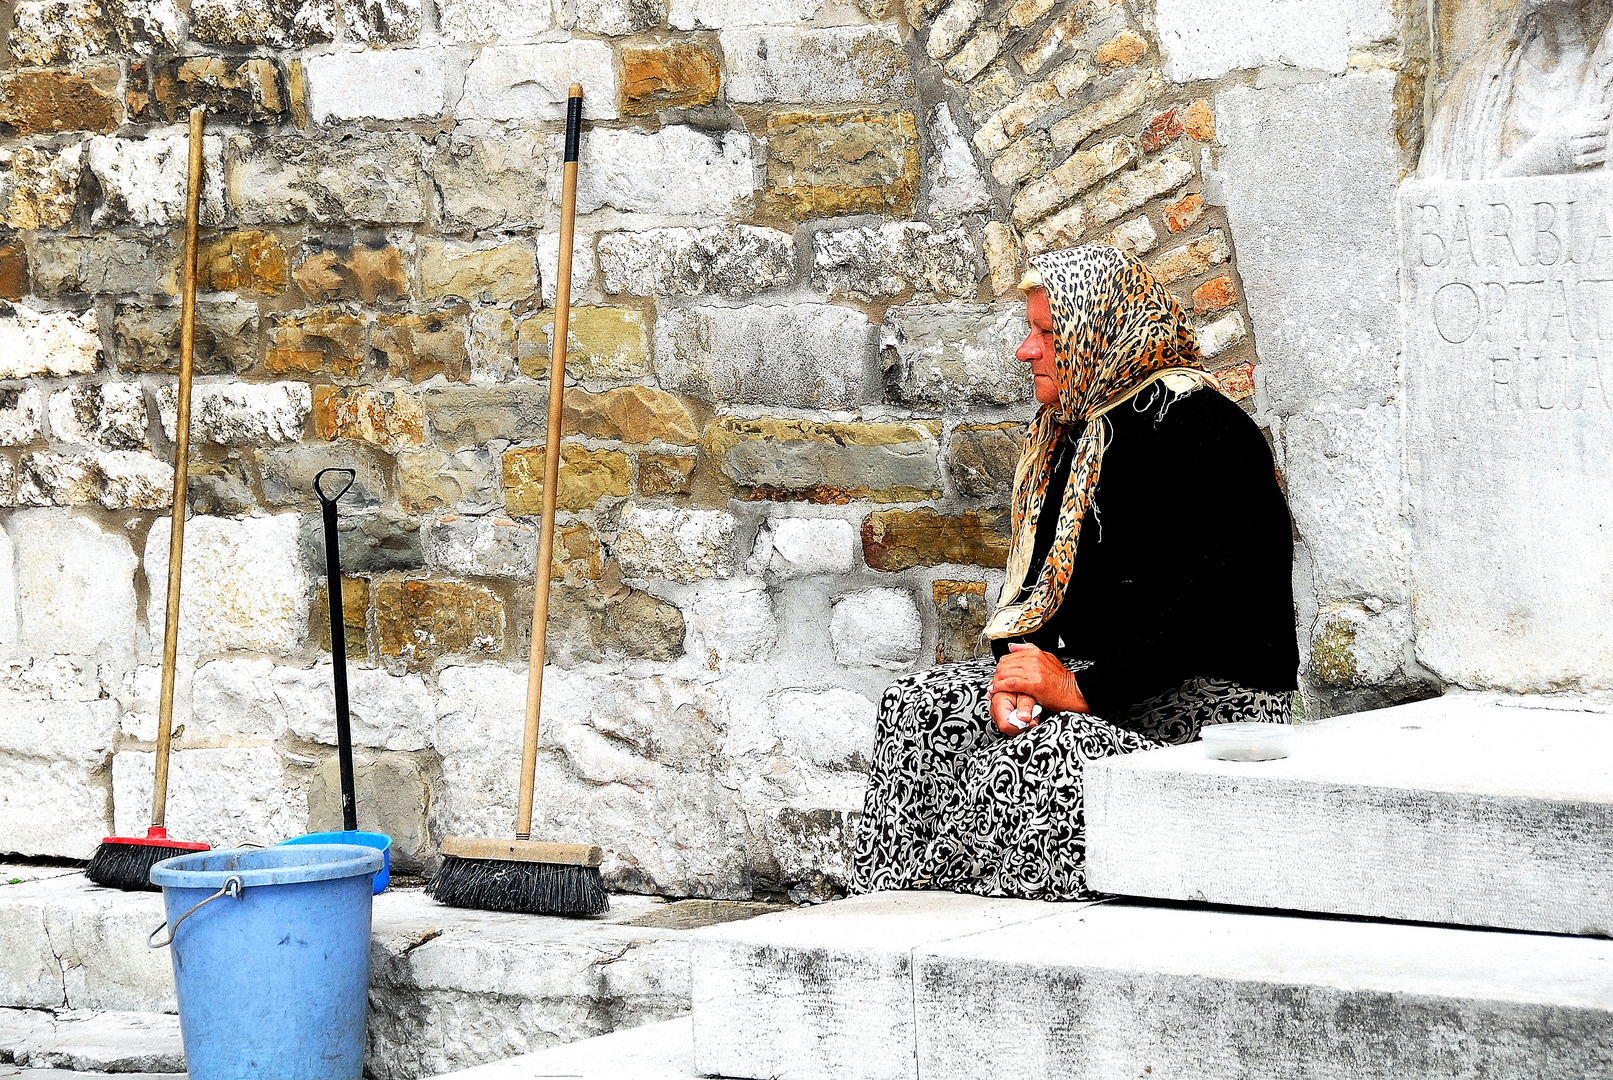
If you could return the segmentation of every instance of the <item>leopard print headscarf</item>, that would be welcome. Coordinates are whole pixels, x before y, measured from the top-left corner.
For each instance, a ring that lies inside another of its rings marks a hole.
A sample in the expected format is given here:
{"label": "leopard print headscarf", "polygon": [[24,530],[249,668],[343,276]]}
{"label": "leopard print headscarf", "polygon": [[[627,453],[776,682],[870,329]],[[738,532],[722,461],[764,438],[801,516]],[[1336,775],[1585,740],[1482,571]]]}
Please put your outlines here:
{"label": "leopard print headscarf", "polygon": [[[1103,415],[1157,381],[1167,379],[1167,388],[1179,391],[1198,384],[1220,387],[1201,367],[1202,359],[1195,335],[1178,303],[1136,257],[1108,246],[1081,246],[1037,255],[1031,261],[1049,295],[1054,333],[1059,403],[1042,406],[1028,428],[1026,446],[1017,467],[1012,502],[1012,538],[1005,582],[998,608],[983,633],[987,639],[1017,637],[1035,630],[1059,609],[1072,574],[1082,523],[1091,505],[1108,436]],[[1029,596],[1015,604],[1030,571],[1038,522],[1049,486],[1058,442],[1086,422],[1072,458],[1052,546]]]}

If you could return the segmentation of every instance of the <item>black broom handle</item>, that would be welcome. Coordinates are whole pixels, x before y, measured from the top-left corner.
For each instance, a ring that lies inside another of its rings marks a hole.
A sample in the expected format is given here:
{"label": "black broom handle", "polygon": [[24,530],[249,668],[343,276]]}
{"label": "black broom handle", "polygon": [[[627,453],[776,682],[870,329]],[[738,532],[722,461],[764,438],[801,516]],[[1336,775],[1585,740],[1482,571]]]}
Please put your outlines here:
{"label": "black broom handle", "polygon": [[[343,831],[357,831],[355,784],[350,723],[341,576],[339,562],[337,502],[356,480],[356,470],[345,468],[328,468],[317,474],[313,482],[313,488],[320,501],[323,518],[334,686],[343,825]],[[321,486],[322,479],[329,473],[345,474],[348,482],[332,496],[327,496]]]}

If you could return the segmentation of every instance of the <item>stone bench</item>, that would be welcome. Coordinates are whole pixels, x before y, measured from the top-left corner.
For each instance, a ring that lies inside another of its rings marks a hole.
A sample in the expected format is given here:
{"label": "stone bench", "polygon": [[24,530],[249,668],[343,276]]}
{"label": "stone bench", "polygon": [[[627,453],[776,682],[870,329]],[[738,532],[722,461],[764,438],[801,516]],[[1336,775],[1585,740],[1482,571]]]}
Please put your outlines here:
{"label": "stone bench", "polygon": [[1613,714],[1551,707],[1552,700],[1457,695],[1297,727],[1290,757],[1261,763],[1209,760],[1199,743],[1097,762],[1087,771],[1088,873],[1092,889],[1132,896],[1562,933],[1606,935],[1613,930]]}

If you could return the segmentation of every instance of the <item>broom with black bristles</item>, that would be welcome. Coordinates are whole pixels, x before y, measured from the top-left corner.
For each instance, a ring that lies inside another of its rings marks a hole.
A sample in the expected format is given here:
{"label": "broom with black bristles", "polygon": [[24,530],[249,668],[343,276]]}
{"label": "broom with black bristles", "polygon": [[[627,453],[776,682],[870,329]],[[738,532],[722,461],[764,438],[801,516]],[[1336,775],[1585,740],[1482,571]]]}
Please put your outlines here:
{"label": "broom with black bristles", "polygon": [[442,842],[443,865],[426,889],[438,901],[452,906],[504,912],[559,915],[595,915],[608,911],[609,903],[599,869],[602,853],[598,846],[541,842],[530,840],[559,460],[566,342],[568,331],[573,228],[582,98],[582,86],[573,83],[568,94],[555,316],[551,354],[549,407],[546,434],[543,506],[537,557],[537,571],[516,834],[516,840],[449,837]]}
{"label": "broom with black bristles", "polygon": [[189,164],[174,475],[163,661],[150,828],[144,837],[105,837],[84,872],[96,884],[128,890],[155,890],[149,879],[150,869],[162,860],[208,849],[209,844],[171,840],[164,828],[175,675],[186,495],[195,314],[197,252],[203,140],[203,112],[200,108],[191,110],[189,129]]}

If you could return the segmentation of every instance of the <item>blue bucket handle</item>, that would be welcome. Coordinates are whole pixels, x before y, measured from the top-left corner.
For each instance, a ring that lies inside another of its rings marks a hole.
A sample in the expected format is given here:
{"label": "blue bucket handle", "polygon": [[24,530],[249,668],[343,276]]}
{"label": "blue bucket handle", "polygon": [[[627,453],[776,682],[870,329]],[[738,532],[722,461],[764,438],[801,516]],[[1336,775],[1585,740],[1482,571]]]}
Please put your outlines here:
{"label": "blue bucket handle", "polygon": [[154,949],[164,948],[172,944],[180,924],[205,905],[227,894],[238,901],[244,898],[244,886],[240,877],[232,874],[218,891],[190,908],[174,921],[166,941],[157,942],[153,939],[168,926],[166,919],[148,935],[148,947]]}

